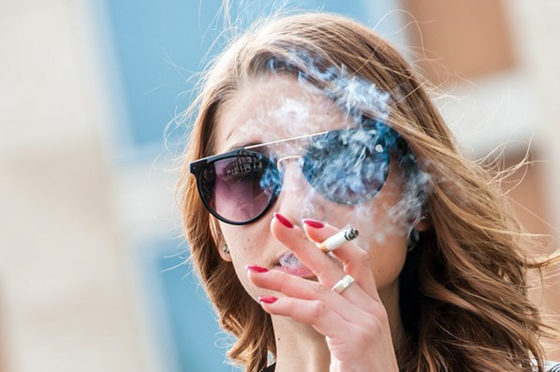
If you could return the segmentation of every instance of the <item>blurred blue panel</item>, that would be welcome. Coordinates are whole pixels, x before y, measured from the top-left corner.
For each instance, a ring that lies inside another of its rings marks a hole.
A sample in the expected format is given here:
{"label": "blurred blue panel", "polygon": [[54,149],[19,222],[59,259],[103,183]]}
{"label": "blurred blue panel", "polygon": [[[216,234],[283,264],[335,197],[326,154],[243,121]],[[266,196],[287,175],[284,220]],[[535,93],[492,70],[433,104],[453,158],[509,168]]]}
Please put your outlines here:
{"label": "blurred blue panel", "polygon": [[191,1],[177,0],[158,1],[148,0],[121,0],[115,1],[105,0],[109,26],[113,39],[120,77],[122,82],[127,115],[130,119],[131,140],[137,147],[153,142],[162,142],[164,126],[176,115],[176,109],[184,109],[187,105],[185,98],[178,96],[193,86],[185,81],[191,77],[192,72],[202,70],[201,61],[216,35],[209,32],[204,35],[211,24],[219,8],[220,0]]}
{"label": "blurred blue panel", "polygon": [[229,364],[226,357],[227,345],[232,344],[234,339],[218,327],[216,317],[204,291],[192,271],[192,267],[186,264],[187,253],[179,248],[176,240],[156,240],[144,243],[135,249],[135,257],[141,277],[140,286],[146,291],[145,304],[152,323],[148,328],[151,339],[148,342],[158,348],[155,352],[156,359],[160,364],[155,369],[167,372],[191,372],[208,371],[225,372],[240,371],[240,369]]}
{"label": "blurred blue panel", "polygon": [[[157,275],[160,279],[163,300],[167,313],[167,318],[170,323],[169,334],[176,359],[175,363],[181,372],[210,371],[231,371],[235,368],[226,363],[226,346],[219,347],[219,345],[226,345],[227,336],[218,326],[212,309],[203,290],[198,284],[190,268],[185,263],[185,255],[166,256],[162,254],[158,258],[157,266],[152,267],[157,270]],[[229,337],[229,342],[233,341]]]}
{"label": "blurred blue panel", "polygon": [[[135,147],[157,143],[162,144],[164,128],[179,112],[187,107],[190,94],[181,94],[191,91],[196,81],[196,73],[202,70],[207,59],[203,59],[218,36],[218,30],[222,23],[222,18],[218,13],[222,0],[187,1],[181,0],[156,1],[152,0],[120,0],[116,1],[104,0],[109,30],[115,49],[117,74],[121,81],[125,107],[119,108],[126,112],[130,122],[124,125],[130,125],[131,141]],[[372,25],[371,6],[361,1],[323,0],[292,1],[284,1],[288,10],[295,7],[309,10],[322,10],[350,16],[366,24]],[[238,1],[239,7],[232,10],[234,16],[240,14],[244,25],[250,23],[255,17],[264,15],[273,9],[268,1]],[[376,3],[393,3],[394,0],[376,1]],[[219,50],[220,43],[212,51]]]}

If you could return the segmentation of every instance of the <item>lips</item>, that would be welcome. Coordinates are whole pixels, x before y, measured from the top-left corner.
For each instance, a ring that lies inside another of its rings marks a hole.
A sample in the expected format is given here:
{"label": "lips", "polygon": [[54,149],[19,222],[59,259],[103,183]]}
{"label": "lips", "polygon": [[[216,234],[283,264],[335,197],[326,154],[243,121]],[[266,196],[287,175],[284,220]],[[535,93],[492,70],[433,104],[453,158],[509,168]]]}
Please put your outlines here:
{"label": "lips", "polygon": [[277,264],[274,269],[285,272],[289,274],[305,278],[314,277],[315,275],[310,269],[301,263],[297,257],[291,252],[287,252],[280,257]]}

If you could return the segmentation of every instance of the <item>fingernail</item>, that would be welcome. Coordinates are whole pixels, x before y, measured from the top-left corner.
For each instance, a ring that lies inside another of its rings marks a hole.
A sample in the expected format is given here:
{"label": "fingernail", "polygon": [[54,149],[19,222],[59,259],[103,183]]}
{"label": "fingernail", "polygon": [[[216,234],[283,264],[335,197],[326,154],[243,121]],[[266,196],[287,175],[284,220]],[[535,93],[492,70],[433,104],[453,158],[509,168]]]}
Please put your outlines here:
{"label": "fingernail", "polygon": [[274,217],[285,226],[288,228],[293,228],[294,226],[287,218],[282,215],[278,213],[274,213]]}
{"label": "fingernail", "polygon": [[323,222],[317,220],[311,219],[303,219],[302,222],[307,225],[313,228],[319,229],[324,227],[325,226]]}
{"label": "fingernail", "polygon": [[266,304],[270,304],[275,302],[279,299],[277,297],[271,296],[259,296],[258,298],[259,302],[266,303]]}
{"label": "fingernail", "polygon": [[261,273],[268,272],[269,270],[263,267],[256,265],[246,265],[245,268],[250,271],[257,273]]}

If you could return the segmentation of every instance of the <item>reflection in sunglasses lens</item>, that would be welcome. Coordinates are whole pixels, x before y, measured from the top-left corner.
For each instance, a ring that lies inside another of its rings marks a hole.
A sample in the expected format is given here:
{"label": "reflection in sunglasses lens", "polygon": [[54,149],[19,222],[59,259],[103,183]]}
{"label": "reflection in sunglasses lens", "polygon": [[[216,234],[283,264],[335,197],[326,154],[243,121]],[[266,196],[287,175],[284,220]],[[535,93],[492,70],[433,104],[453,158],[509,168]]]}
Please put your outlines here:
{"label": "reflection in sunglasses lens", "polygon": [[213,198],[209,199],[210,206],[222,217],[230,221],[239,222],[250,220],[261,214],[268,206],[275,193],[278,177],[275,176],[270,164],[264,156],[247,156],[243,155],[224,159],[214,162],[214,168],[217,175],[215,180]]}
{"label": "reflection in sunglasses lens", "polygon": [[326,135],[316,139],[308,151],[304,161],[303,172],[310,183],[318,192],[328,199],[342,204],[353,205],[373,197],[383,185],[387,176],[389,163],[389,154],[379,138],[375,129],[361,129],[330,132]]}

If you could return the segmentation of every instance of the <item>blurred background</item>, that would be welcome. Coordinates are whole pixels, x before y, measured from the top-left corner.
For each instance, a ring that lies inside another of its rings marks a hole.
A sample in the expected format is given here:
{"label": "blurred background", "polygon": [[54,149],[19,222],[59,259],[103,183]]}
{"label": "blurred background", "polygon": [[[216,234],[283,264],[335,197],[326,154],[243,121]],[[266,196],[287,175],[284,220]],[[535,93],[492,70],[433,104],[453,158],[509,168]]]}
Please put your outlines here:
{"label": "blurred background", "polygon": [[[218,329],[205,295],[185,262],[187,245],[182,241],[179,214],[174,199],[176,157],[180,156],[185,126],[174,120],[189,104],[197,74],[222,45],[220,0],[21,0],[0,2],[0,372],[64,371],[175,372],[236,370],[225,362],[225,350],[232,339]],[[531,147],[531,158],[537,161],[506,182],[514,205],[526,229],[551,236],[543,239],[542,254],[557,246],[560,223],[560,124],[560,105],[556,101],[560,78],[560,2],[556,0],[362,0],[306,0],[284,3],[304,9],[332,11],[350,16],[373,28],[393,42],[440,90],[436,101],[468,157],[479,159],[502,143],[506,164],[515,164]],[[550,268],[545,290],[532,290],[531,297],[547,314],[560,316],[560,268]],[[233,1],[233,14],[242,13],[245,23],[275,8],[265,1]],[[560,360],[560,351],[547,345],[548,359]]]}

